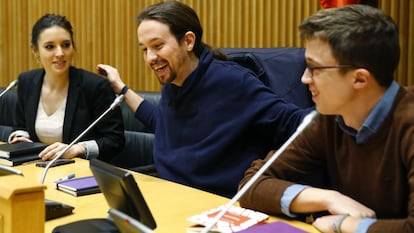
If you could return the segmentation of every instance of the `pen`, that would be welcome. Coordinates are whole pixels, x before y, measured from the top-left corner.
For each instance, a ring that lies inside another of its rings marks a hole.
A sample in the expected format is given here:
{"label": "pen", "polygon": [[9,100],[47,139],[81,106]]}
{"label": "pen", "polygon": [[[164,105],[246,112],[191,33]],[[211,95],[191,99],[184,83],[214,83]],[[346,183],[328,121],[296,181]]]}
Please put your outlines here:
{"label": "pen", "polygon": [[74,178],[75,177],[75,173],[72,173],[68,175],[59,179],[56,181],[54,182],[58,182]]}

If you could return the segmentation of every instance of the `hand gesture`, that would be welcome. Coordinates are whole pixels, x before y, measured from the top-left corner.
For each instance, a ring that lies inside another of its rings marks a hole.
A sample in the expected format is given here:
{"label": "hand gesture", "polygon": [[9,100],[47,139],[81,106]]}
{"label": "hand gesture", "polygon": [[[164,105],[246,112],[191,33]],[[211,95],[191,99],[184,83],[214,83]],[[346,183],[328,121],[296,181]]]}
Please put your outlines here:
{"label": "hand gesture", "polygon": [[119,73],[116,68],[113,67],[108,65],[102,64],[98,64],[97,67],[98,73],[106,77],[110,83],[115,93],[118,94],[120,93],[125,84],[120,77]]}

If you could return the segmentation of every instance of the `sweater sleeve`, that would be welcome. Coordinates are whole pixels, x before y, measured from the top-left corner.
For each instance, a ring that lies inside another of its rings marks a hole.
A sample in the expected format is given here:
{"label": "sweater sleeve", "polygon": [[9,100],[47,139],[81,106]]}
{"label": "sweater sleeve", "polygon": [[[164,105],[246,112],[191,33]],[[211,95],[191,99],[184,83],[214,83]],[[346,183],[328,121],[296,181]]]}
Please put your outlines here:
{"label": "sweater sleeve", "polygon": [[156,117],[157,117],[155,113],[156,109],[156,106],[155,106],[148,101],[146,100],[144,100],[140,105],[136,111],[135,113],[135,117],[145,124],[144,125],[153,130],[154,131],[155,131],[156,123]]}
{"label": "sweater sleeve", "polygon": [[[325,162],[319,157],[323,155],[315,151],[319,147],[314,145],[321,145],[317,141],[322,137],[314,135],[318,125],[314,124],[303,131],[296,139],[270,166],[258,180],[240,200],[240,204],[244,207],[259,210],[271,214],[286,214],[286,209],[282,209],[283,201],[286,206],[288,199],[282,200],[285,196],[287,189],[293,185],[305,180],[312,175],[313,171],[318,170]],[[272,156],[273,152],[270,152],[264,160],[257,160],[253,162],[250,168],[245,172],[245,176],[240,183],[240,188],[261,168],[268,159]],[[308,139],[314,140],[309,141]]]}

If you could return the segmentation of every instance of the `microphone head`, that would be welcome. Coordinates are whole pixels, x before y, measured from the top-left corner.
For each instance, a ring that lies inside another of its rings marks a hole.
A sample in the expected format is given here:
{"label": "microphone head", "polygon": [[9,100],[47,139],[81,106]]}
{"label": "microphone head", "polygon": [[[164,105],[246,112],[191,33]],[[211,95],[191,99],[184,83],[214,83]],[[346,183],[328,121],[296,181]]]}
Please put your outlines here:
{"label": "microphone head", "polygon": [[298,126],[297,131],[302,131],[312,123],[319,115],[319,113],[315,110],[313,110],[304,117],[301,124]]}
{"label": "microphone head", "polygon": [[125,95],[123,94],[119,95],[118,95],[113,102],[110,107],[111,110],[112,108],[112,110],[123,102],[125,98]]}
{"label": "microphone head", "polygon": [[0,97],[1,97],[7,92],[15,86],[18,82],[18,80],[15,80],[13,81],[7,86],[5,90],[4,90],[0,93]]}
{"label": "microphone head", "polygon": [[11,82],[10,85],[12,87],[17,85],[18,84],[18,80],[15,80]]}
{"label": "microphone head", "polygon": [[303,122],[309,123],[315,120],[319,115],[319,113],[315,110],[313,110],[304,117]]}
{"label": "microphone head", "polygon": [[11,82],[10,83],[7,88],[7,89],[11,89],[12,88],[18,84],[18,80],[15,80]]}

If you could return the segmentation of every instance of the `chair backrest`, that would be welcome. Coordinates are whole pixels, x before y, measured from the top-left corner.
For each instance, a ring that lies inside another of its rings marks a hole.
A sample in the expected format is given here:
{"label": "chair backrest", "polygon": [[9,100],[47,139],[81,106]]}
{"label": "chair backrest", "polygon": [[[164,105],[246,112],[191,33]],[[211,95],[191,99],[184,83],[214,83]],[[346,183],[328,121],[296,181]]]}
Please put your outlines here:
{"label": "chair backrest", "polygon": [[[17,96],[17,92],[15,89],[11,89],[0,98],[0,141],[4,141],[3,142],[7,141],[8,137],[13,130],[12,126],[16,126],[16,118]],[[0,92],[4,92],[5,88],[0,88]]]}
{"label": "chair backrest", "polygon": [[[153,133],[153,130],[145,126],[141,121],[136,118],[135,117],[135,112],[131,111],[125,102],[122,102],[120,106],[123,118],[124,123],[124,127],[126,131],[131,131],[147,133]],[[161,96],[160,92],[151,91],[147,91],[145,92],[141,91],[142,92],[136,92],[141,96],[146,100],[155,105],[158,105]]]}
{"label": "chair backrest", "polygon": [[125,144],[124,149],[120,151],[118,155],[112,159],[111,163],[115,165],[123,168],[127,168],[133,170],[138,171],[140,167],[149,165],[153,163],[153,148],[154,134],[152,133],[139,132],[129,131],[125,131]]}
{"label": "chair backrest", "polygon": [[[15,126],[16,126],[15,118],[16,114],[17,100],[17,91],[14,89],[7,91],[3,96],[0,97],[0,125]],[[5,88],[0,88],[0,92],[4,92]]]}
{"label": "chair backrest", "polygon": [[306,66],[304,56],[305,48],[285,47],[278,47],[276,48],[225,48],[221,49],[228,55],[228,60],[233,61],[253,71],[260,80],[282,98],[289,103],[293,103],[300,107],[305,108],[313,106],[311,95],[306,85],[301,82],[301,78]]}

